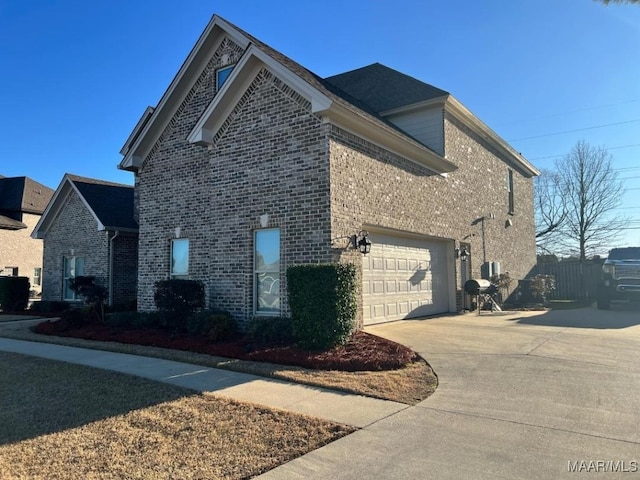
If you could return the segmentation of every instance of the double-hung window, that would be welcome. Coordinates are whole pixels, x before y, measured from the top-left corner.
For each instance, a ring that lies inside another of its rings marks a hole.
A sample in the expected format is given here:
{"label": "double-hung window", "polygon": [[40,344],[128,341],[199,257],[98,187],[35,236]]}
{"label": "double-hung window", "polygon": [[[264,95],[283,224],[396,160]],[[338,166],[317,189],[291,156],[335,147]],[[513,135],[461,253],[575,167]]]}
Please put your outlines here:
{"label": "double-hung window", "polygon": [[171,251],[170,274],[172,278],[184,278],[188,276],[189,272],[189,239],[175,239],[171,241]]}
{"label": "double-hung window", "polygon": [[256,231],[254,241],[255,248],[254,257],[254,267],[255,297],[256,299],[255,310],[257,314],[272,315],[279,315],[281,307],[280,302],[280,229],[265,229]]}
{"label": "double-hung window", "polygon": [[37,267],[34,269],[33,284],[36,286],[41,286],[42,269],[43,268]]}
{"label": "double-hung window", "polygon": [[63,259],[63,300],[75,301],[80,299],[71,288],[71,280],[76,277],[84,275],[84,258],[75,256],[65,256]]}

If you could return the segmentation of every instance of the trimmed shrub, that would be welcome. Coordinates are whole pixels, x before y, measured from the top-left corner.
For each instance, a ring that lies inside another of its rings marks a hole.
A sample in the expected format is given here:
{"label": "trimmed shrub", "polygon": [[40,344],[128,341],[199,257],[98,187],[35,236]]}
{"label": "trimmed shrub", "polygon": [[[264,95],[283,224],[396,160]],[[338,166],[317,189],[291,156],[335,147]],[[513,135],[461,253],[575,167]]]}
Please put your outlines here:
{"label": "trimmed shrub", "polygon": [[34,302],[31,306],[29,310],[34,313],[38,313],[50,315],[51,314],[58,314],[71,308],[69,303],[64,301],[53,301],[41,300],[43,301]]}
{"label": "trimmed shrub", "polygon": [[237,327],[235,322],[228,312],[220,310],[208,310],[194,313],[187,318],[186,325],[187,332],[194,335],[203,335],[213,342],[223,341],[232,338],[237,332]]}
{"label": "trimmed shrub", "polygon": [[62,324],[70,328],[77,328],[86,325],[90,322],[90,314],[88,309],[82,308],[74,308],[62,312],[60,316]]}
{"label": "trimmed shrub", "polygon": [[25,310],[28,304],[30,285],[28,277],[12,277],[0,277],[0,307],[4,312],[12,311],[16,312]]}
{"label": "trimmed shrub", "polygon": [[201,281],[181,279],[170,279],[166,280],[157,281],[154,286],[154,303],[162,314],[161,323],[164,327],[182,331],[186,330],[186,318],[192,313],[203,309],[205,305],[204,285]]}
{"label": "trimmed shrub", "polygon": [[251,322],[248,328],[248,333],[255,341],[266,344],[293,343],[294,339],[292,319],[284,317],[255,317]]}
{"label": "trimmed shrub", "polygon": [[354,331],[357,306],[356,292],[357,288],[355,265],[347,264],[294,265],[287,269],[287,276],[289,300],[293,330],[296,339],[303,348],[314,350],[324,350],[340,344],[345,344]]}
{"label": "trimmed shrub", "polygon": [[92,311],[100,322],[104,321],[104,303],[107,298],[108,292],[107,288],[101,285],[95,283],[95,276],[78,276],[70,280],[70,288],[78,295],[82,296],[87,304],[91,306]]}
{"label": "trimmed shrub", "polygon": [[104,323],[109,326],[114,327],[130,327],[137,322],[139,314],[137,312],[127,311],[121,311],[108,314],[105,317]]}

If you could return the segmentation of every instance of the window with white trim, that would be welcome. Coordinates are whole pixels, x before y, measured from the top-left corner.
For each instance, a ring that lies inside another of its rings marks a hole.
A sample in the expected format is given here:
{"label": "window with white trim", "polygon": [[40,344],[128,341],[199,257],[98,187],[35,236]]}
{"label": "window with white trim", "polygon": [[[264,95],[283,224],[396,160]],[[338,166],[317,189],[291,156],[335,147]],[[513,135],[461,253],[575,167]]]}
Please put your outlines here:
{"label": "window with white trim", "polygon": [[38,267],[35,267],[34,270],[33,280],[33,284],[36,286],[40,286],[41,284],[42,268]]}
{"label": "window with white trim", "polygon": [[75,256],[65,256],[63,259],[63,300],[75,301],[81,299],[70,287],[70,283],[73,278],[84,275],[84,258]]}
{"label": "window with white trim", "polygon": [[220,89],[231,73],[235,65],[230,65],[232,66],[223,67],[217,70],[216,73],[216,91],[219,91]]}
{"label": "window with white trim", "polygon": [[255,310],[256,314],[270,315],[279,315],[281,310],[280,299],[280,229],[264,229],[255,231],[254,244],[254,258],[255,304]]}
{"label": "window with white trim", "polygon": [[187,277],[189,273],[189,239],[175,239],[171,241],[171,245],[170,275],[174,278]]}

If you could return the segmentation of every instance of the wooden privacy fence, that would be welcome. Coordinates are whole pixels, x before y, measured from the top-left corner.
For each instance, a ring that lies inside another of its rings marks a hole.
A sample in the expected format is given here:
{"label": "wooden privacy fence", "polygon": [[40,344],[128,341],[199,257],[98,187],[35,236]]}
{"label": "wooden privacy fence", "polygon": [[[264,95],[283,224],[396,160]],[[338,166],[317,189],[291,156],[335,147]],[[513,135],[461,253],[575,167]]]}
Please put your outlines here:
{"label": "wooden privacy fence", "polygon": [[542,263],[538,263],[532,271],[530,276],[534,276],[539,274],[546,275],[551,275],[555,277],[555,289],[551,291],[547,299],[551,300],[596,300],[598,283],[602,276],[602,267],[603,261],[596,261],[583,262],[575,261],[569,261]]}

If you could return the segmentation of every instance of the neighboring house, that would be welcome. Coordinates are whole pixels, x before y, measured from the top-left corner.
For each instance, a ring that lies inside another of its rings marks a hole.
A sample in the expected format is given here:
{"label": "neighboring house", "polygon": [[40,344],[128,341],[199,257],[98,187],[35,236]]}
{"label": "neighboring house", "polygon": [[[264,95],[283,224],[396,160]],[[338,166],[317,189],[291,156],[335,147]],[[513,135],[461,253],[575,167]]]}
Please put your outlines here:
{"label": "neighboring house", "polygon": [[[154,310],[153,289],[155,281],[170,277],[198,279],[205,283],[208,306],[228,309],[242,324],[255,316],[288,315],[286,270],[289,265],[336,261],[354,263],[362,274],[362,289],[358,296],[360,325],[462,310],[464,280],[507,270],[515,280],[523,278],[536,263],[532,178],[540,172],[447,92],[379,64],[323,79],[219,17],[214,16],[156,107],[147,109],[121,151],[124,157],[119,167],[135,174],[137,212],[139,223],[138,305],[141,310]],[[354,247],[353,236],[366,231],[372,244],[370,254],[364,256]]]}
{"label": "neighboring house", "polygon": [[6,177],[0,176],[0,275],[7,276],[22,276],[30,278],[31,290],[37,293],[41,292],[42,274],[42,260],[43,246],[41,241],[30,238],[30,233],[40,218],[45,208],[53,194],[53,190],[27,177]]}
{"label": "neighboring house", "polygon": [[136,295],[138,225],[134,219],[134,187],[66,174],[59,186],[32,234],[36,238],[44,240],[44,278],[42,300],[81,301],[69,287],[70,280],[77,276],[94,276],[97,283],[107,288],[109,293],[108,302],[113,305],[132,305]]}

